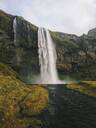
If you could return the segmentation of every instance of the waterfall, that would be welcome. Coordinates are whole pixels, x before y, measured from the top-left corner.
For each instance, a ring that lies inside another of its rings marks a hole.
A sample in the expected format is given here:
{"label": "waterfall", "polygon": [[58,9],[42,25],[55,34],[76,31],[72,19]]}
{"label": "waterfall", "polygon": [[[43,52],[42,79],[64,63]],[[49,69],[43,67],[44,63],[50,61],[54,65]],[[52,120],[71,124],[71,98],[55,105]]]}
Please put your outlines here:
{"label": "waterfall", "polygon": [[58,83],[59,80],[58,77],[56,66],[56,61],[57,57],[55,47],[53,42],[52,41],[50,34],[48,30],[44,28],[39,28],[38,31],[38,45],[39,61],[40,68],[41,78],[41,83],[50,83],[54,84]]}
{"label": "waterfall", "polygon": [[17,36],[17,29],[16,31],[17,25],[17,21],[16,16],[13,21],[13,26],[14,38],[14,43],[16,46]]}
{"label": "waterfall", "polygon": [[14,56],[15,63],[18,65],[20,64],[21,58],[21,52],[20,48],[17,47],[17,18],[15,17],[13,21],[13,25],[14,39],[14,45],[16,46],[15,53],[16,51],[16,56]]}

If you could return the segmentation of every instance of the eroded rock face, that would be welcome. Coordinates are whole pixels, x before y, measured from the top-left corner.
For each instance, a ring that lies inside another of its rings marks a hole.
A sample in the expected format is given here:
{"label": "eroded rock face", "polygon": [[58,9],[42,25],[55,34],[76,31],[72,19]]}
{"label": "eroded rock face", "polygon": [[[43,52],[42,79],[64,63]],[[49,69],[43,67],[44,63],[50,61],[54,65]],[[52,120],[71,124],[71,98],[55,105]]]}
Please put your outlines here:
{"label": "eroded rock face", "polygon": [[88,32],[88,36],[96,39],[96,28],[93,29]]}
{"label": "eroded rock face", "polygon": [[[32,74],[36,74],[40,73],[39,69],[38,48],[38,28],[22,18],[23,17],[14,16],[4,13],[6,12],[0,11],[0,61],[8,64],[12,67],[18,72],[20,77],[25,79],[24,80],[26,81],[28,76],[31,72]],[[64,74],[73,75],[74,73],[76,77],[79,74],[80,77],[77,79],[81,78],[86,79],[92,79],[92,80],[96,78],[96,33],[96,29],[93,29],[89,31],[87,35],[83,35],[79,37],[75,35],[57,32],[51,32],[51,35],[56,46],[57,56],[57,68],[59,73]],[[16,41],[14,41],[14,31],[13,22],[15,18],[16,20]]]}
{"label": "eroded rock face", "polygon": [[[21,17],[16,16],[12,16],[2,11],[0,11],[0,61],[8,64],[12,67],[19,73],[21,77],[26,77],[23,79],[27,78],[28,74],[30,74],[30,72],[37,73],[39,72],[38,52],[38,39],[37,30],[38,28],[25,20]],[[13,24],[15,17],[16,19],[16,41],[14,41],[14,29]]]}
{"label": "eroded rock face", "polygon": [[[88,35],[83,35],[79,37],[75,35],[60,33],[57,32],[53,33],[52,31],[52,37],[56,45],[57,53],[57,67],[59,72],[66,74],[75,73],[77,72],[78,74],[81,73],[81,77],[83,78],[87,76],[89,77],[87,78],[88,80],[90,75],[90,79],[94,79],[96,78],[96,74],[92,75],[94,73],[92,73],[95,67],[96,68],[96,38],[95,30],[90,30],[88,33]],[[90,35],[93,35],[92,36],[88,36]],[[91,31],[92,31],[92,34],[91,33]]]}

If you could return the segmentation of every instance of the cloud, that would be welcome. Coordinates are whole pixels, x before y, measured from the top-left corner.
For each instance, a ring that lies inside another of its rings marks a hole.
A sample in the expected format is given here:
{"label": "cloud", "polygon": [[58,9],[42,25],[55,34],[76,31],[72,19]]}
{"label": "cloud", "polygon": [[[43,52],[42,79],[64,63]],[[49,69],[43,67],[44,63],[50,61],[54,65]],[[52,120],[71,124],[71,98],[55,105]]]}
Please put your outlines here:
{"label": "cloud", "polygon": [[37,25],[40,26],[46,27],[52,30],[65,32],[68,33],[72,33],[80,35],[84,33],[87,33],[88,30],[94,27],[96,27],[96,1],[94,0],[26,0],[28,1],[22,0],[1,0],[0,3],[0,8],[5,10],[13,14],[20,15],[32,23]]}

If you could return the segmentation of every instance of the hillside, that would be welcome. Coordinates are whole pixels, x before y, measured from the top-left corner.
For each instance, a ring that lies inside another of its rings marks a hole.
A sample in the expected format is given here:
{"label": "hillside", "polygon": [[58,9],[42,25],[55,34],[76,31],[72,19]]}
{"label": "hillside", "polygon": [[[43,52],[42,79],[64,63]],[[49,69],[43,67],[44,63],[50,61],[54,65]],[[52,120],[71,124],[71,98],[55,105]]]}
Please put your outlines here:
{"label": "hillside", "polygon": [[[52,35],[51,33],[54,43],[56,44],[57,56],[57,68],[60,74],[62,74],[66,76],[62,77],[62,75],[61,75],[61,79],[64,79],[64,77],[68,76],[69,77],[76,80],[95,80],[96,78],[96,34],[96,30],[95,28],[94,32],[91,29],[88,33],[88,35],[83,35],[79,37],[80,36],[69,34],[57,32],[52,32]],[[91,35],[91,30],[92,32],[93,33],[94,33],[93,36],[89,36]]]}
{"label": "hillside", "polygon": [[36,86],[37,85],[27,85],[18,79],[17,78],[17,73],[12,69],[8,66],[4,64],[0,63],[0,128],[26,128],[30,126],[33,128],[38,127],[36,126],[41,125],[41,121],[36,118],[47,106],[48,102],[48,93],[47,89],[40,85]]}
{"label": "hillside", "polygon": [[[35,26],[30,23],[23,18],[18,16],[13,16],[2,11],[0,11],[0,62],[7,64],[13,68],[16,72],[18,72],[20,78],[24,81],[28,81],[32,75],[38,75],[40,72],[39,62],[38,55],[38,27]],[[66,77],[78,80],[95,80],[96,78],[96,36],[95,38],[96,29],[93,29],[88,32],[88,35],[83,35],[79,37],[75,35],[58,32],[52,32],[51,30],[51,35],[56,46],[57,56],[57,67],[59,74],[60,78],[63,79]],[[16,43],[14,40],[14,35],[13,22],[15,18],[17,19],[16,34]]]}
{"label": "hillside", "polygon": [[14,68],[14,70],[18,72],[20,75],[20,77],[26,81],[25,78],[28,77],[28,76],[32,71],[35,75],[35,73],[39,72],[38,58],[37,39],[37,27],[32,25],[21,17],[16,16],[17,20],[18,27],[17,28],[17,32],[16,39],[17,37],[16,45],[14,41],[14,36],[13,23],[15,16],[12,16],[2,11],[0,11],[0,62],[1,62],[5,63]]}

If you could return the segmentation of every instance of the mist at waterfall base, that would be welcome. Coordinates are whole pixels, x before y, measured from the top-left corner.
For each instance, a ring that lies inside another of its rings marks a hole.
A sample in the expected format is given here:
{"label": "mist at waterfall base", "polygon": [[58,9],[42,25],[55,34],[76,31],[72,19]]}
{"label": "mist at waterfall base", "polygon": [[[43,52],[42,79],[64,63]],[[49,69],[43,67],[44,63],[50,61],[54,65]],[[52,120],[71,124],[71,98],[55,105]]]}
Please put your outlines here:
{"label": "mist at waterfall base", "polygon": [[[32,73],[29,74],[28,79],[28,83],[37,84],[63,84],[68,83],[69,79],[68,78],[65,82],[65,79],[64,81],[59,79],[56,67],[56,62],[57,58],[56,49],[53,41],[52,40],[49,30],[48,30],[44,28],[38,28],[38,53],[39,63],[40,69],[40,73],[38,76],[37,74],[35,75]],[[17,22],[17,18],[15,17],[13,21],[13,25],[14,37],[14,45],[17,46],[17,30],[18,26]],[[17,59],[19,63],[20,57],[17,53],[16,57],[16,61]]]}

